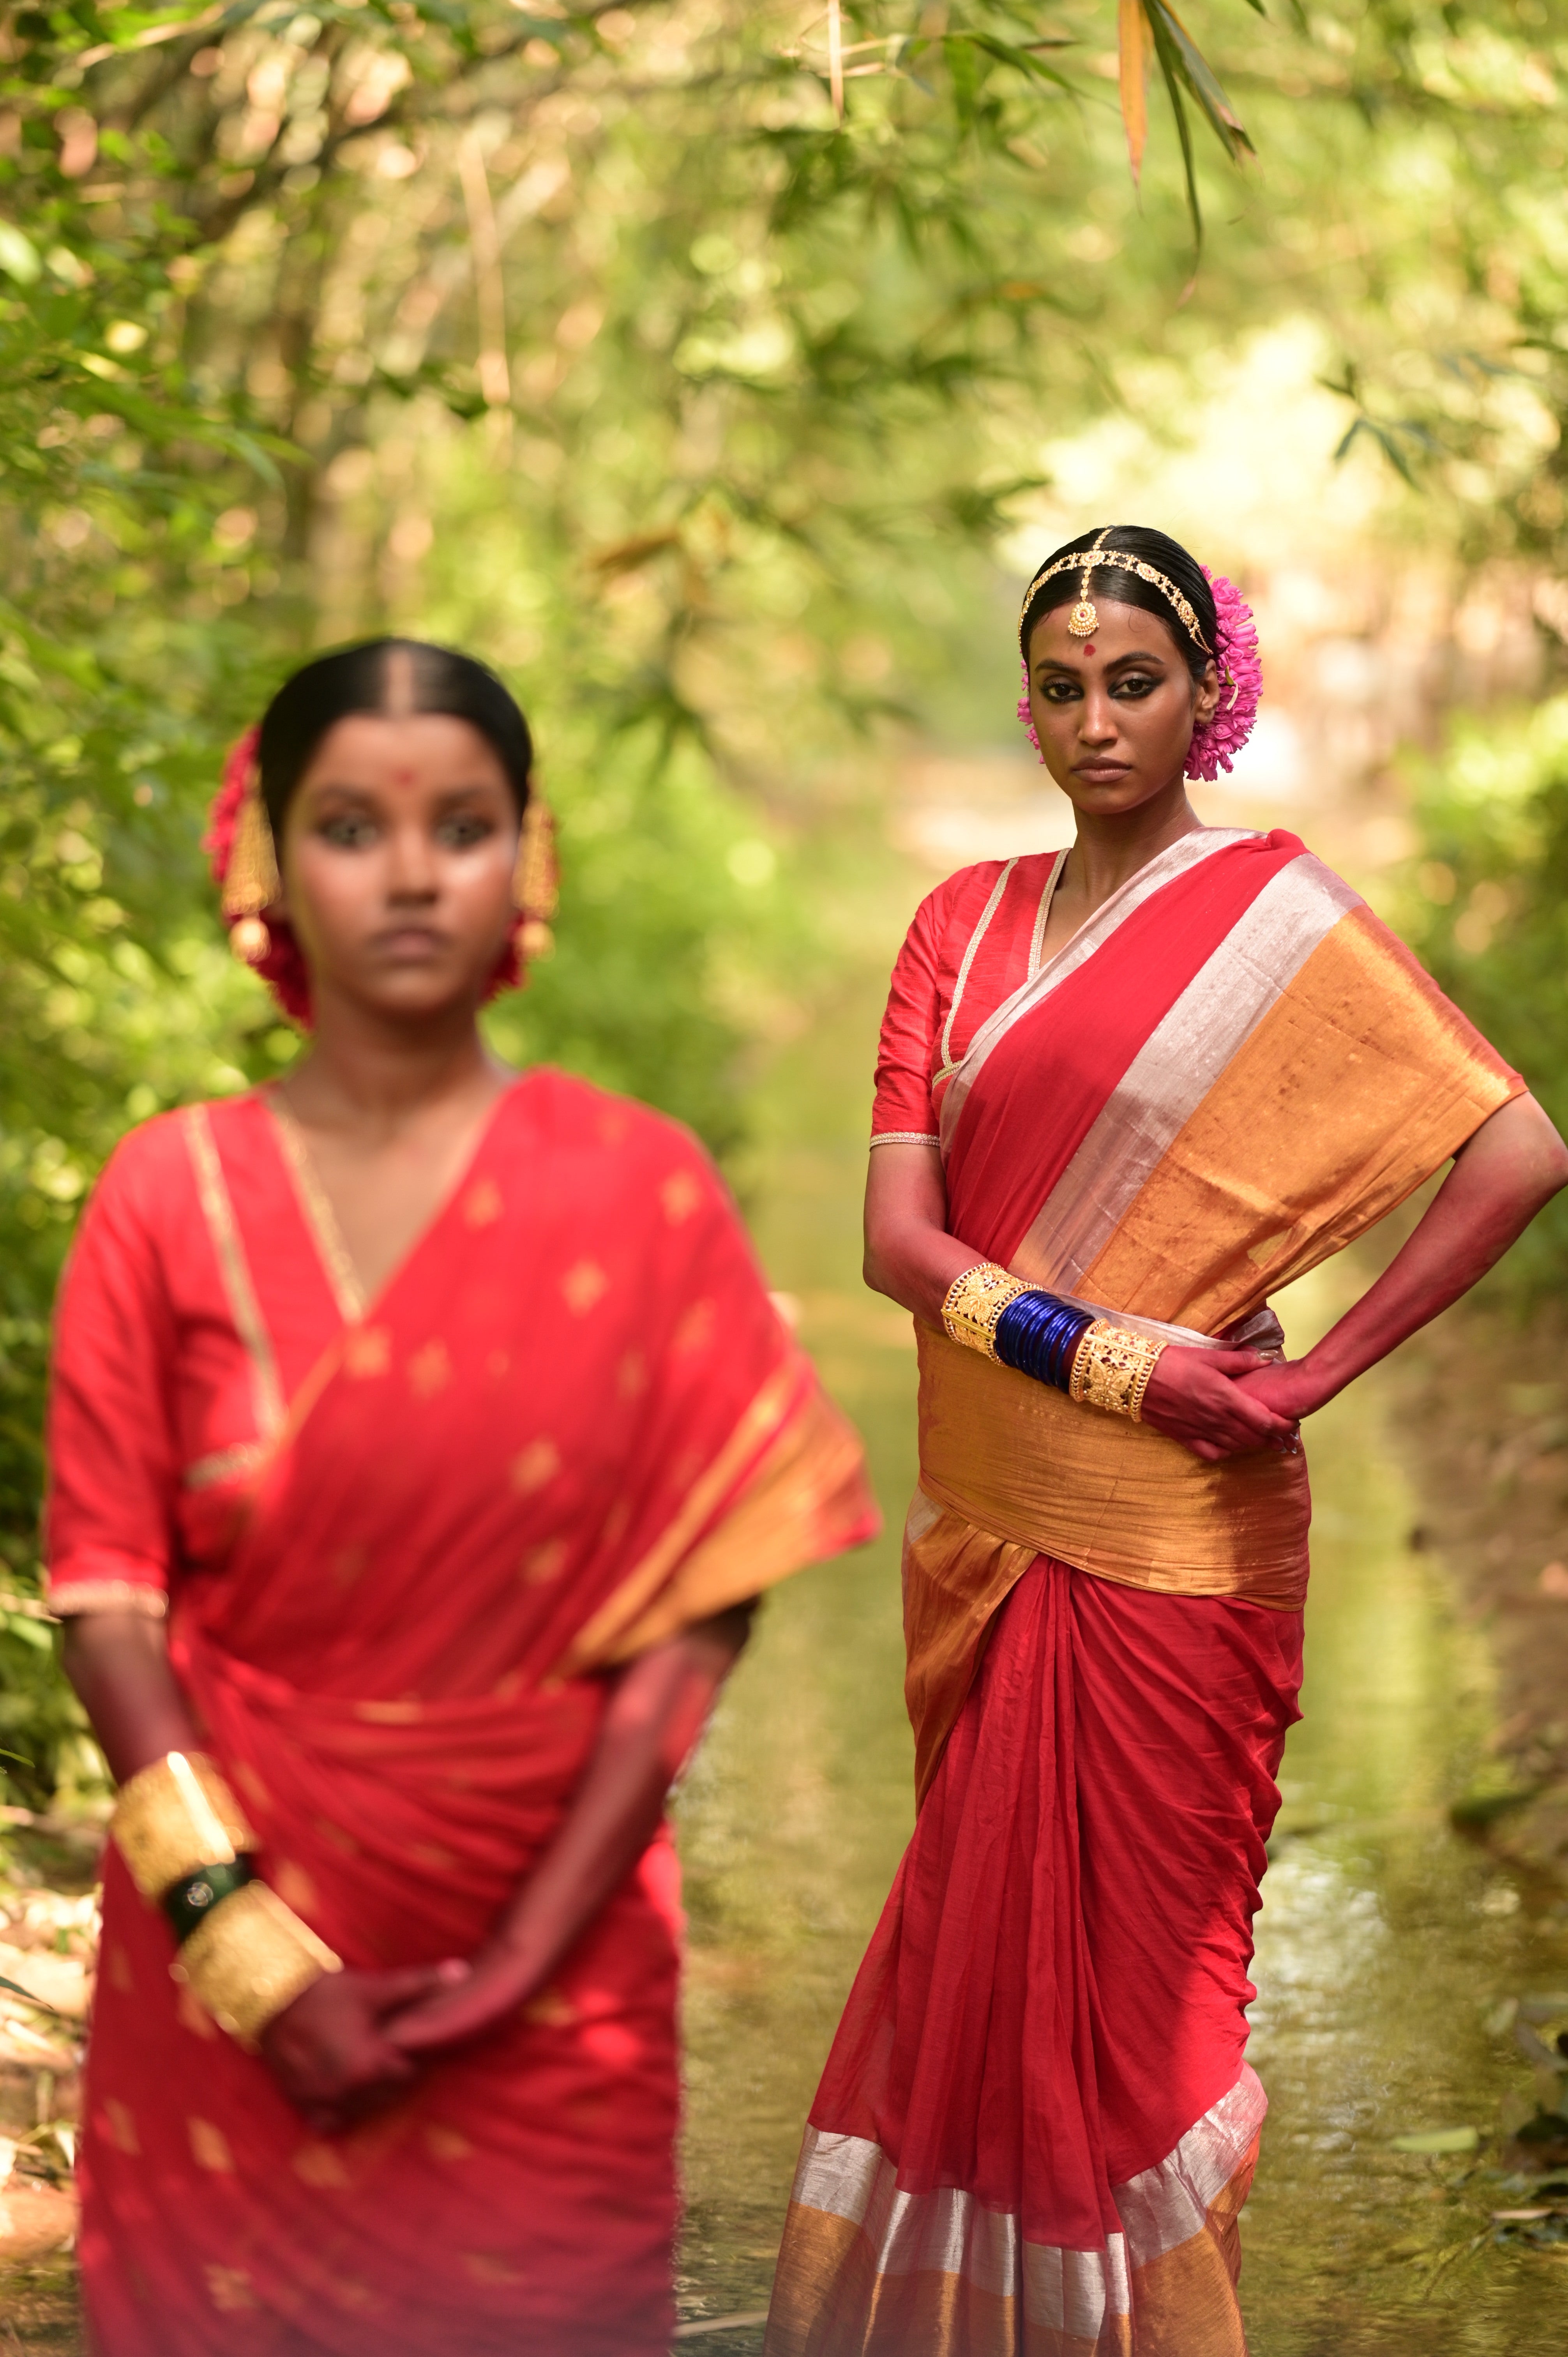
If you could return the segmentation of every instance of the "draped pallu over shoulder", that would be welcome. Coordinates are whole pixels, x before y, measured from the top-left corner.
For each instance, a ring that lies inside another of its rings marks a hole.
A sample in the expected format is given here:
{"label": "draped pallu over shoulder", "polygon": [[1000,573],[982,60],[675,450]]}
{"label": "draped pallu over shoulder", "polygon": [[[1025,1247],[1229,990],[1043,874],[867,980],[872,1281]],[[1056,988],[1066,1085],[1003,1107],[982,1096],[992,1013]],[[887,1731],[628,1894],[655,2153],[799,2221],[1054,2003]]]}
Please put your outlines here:
{"label": "draped pallu over shoulder", "polygon": [[[1112,1312],[1171,1325],[1193,1345],[1220,1338],[1283,1284],[1326,1259],[1407,1197],[1523,1085],[1351,889],[1288,834],[1240,839],[1214,831],[1173,845],[980,1026],[942,1110],[951,1229],[1023,1277]],[[940,1515],[916,1514],[904,1562],[910,1695],[923,1785],[966,1692],[990,1616],[1036,1552],[1128,1586],[1297,1609],[1305,1596],[1310,1501],[1305,1460],[1271,1453],[1208,1465],[1151,1428],[1103,1416],[920,1328],[920,1486]]]}
{"label": "draped pallu over shoulder", "polygon": [[[903,1544],[908,1681],[919,1803],[914,1835],[850,1996],[811,2114],[777,2270],[766,2357],[1245,2357],[1238,2233],[1267,2103],[1246,2058],[1252,1928],[1301,1670],[1310,1500],[1305,1458],[1269,1451],[1209,1465],[1153,1429],[1082,1405],[918,1324],[920,1472]],[[943,1154],[950,1231],[975,1255],[1176,1345],[1280,1350],[1269,1294],[1327,1257],[1406,1197],[1522,1086],[1359,899],[1293,836],[1198,829],[1155,858],[1047,961],[1048,856],[952,877],[924,903],[901,953],[884,1023],[873,1136],[932,1135]]]}

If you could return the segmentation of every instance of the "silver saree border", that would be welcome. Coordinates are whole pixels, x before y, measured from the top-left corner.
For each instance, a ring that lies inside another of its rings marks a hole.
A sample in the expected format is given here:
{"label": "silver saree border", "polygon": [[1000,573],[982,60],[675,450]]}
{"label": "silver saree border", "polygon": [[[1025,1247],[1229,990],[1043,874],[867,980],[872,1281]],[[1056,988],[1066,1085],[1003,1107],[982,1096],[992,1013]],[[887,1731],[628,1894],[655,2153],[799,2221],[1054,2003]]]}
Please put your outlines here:
{"label": "silver saree border", "polygon": [[951,1076],[939,1117],[944,1159],[970,1089],[990,1053],[1017,1021],[1034,1011],[1113,935],[1120,926],[1159,889],[1231,845],[1262,839],[1256,829],[1201,829],[1182,838],[1155,857],[1101,907],[1065,947],[1030,976],[981,1025]]}
{"label": "silver saree border", "polygon": [[1026,1232],[1009,1265],[1015,1275],[1057,1292],[1073,1296],[1171,1145],[1225,1070],[1330,931],[1363,899],[1312,854],[1303,854],[1273,877],[1155,1028],[1115,1088]]}

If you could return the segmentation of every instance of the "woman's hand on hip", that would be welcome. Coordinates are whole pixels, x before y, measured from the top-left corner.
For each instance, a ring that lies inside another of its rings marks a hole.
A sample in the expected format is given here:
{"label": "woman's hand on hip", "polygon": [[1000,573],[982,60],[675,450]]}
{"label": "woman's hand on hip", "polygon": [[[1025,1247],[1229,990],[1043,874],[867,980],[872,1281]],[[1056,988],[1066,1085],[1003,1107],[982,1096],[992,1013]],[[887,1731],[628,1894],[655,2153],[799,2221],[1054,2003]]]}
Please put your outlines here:
{"label": "woman's hand on hip", "polygon": [[381,1971],[345,1970],[323,1975],[272,2020],[261,2036],[261,2051],[285,2093],[320,2132],[332,2133],[400,2092],[415,2076],[415,2064],[389,2037],[389,2017],[434,1995],[467,1973],[467,1965],[454,1962]]}
{"label": "woman's hand on hip", "polygon": [[1208,1351],[1173,1344],[1163,1351],[1149,1381],[1142,1406],[1142,1420],[1211,1462],[1267,1448],[1288,1450],[1297,1444],[1296,1419],[1240,1380],[1271,1369],[1269,1361],[1251,1351]]}

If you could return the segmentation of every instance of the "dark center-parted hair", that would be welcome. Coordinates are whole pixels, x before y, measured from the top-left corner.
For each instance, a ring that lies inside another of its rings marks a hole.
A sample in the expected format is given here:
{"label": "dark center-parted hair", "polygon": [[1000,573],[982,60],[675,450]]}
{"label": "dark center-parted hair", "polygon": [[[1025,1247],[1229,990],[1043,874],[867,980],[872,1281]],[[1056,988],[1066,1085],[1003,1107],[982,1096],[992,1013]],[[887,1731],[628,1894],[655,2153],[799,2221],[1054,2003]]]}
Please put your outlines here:
{"label": "dark center-parted hair", "polygon": [[[1117,565],[1098,565],[1091,571],[1088,587],[1089,598],[1135,606],[1157,617],[1168,629],[1195,680],[1201,679],[1217,644],[1217,612],[1213,594],[1197,561],[1179,544],[1156,529],[1119,524],[1105,531],[1101,546],[1139,557],[1170,582],[1195,611],[1205,645],[1198,645],[1161,588]],[[1020,648],[1026,663],[1031,632],[1042,617],[1063,605],[1078,603],[1082,572],[1079,566],[1064,568],[1038,585],[1028,597],[1020,622]],[[1089,552],[1101,533],[1099,526],[1063,544],[1044,560],[1043,571],[1065,556]]]}
{"label": "dark center-parted hair", "polygon": [[384,638],[323,655],[295,673],[274,697],[262,720],[258,750],[262,794],[274,834],[281,842],[285,810],[318,744],[338,721],[358,714],[400,717],[415,714],[439,714],[465,720],[491,746],[505,770],[521,815],[529,801],[533,746],[526,719],[510,691],[483,663],[455,651],[411,640]]}

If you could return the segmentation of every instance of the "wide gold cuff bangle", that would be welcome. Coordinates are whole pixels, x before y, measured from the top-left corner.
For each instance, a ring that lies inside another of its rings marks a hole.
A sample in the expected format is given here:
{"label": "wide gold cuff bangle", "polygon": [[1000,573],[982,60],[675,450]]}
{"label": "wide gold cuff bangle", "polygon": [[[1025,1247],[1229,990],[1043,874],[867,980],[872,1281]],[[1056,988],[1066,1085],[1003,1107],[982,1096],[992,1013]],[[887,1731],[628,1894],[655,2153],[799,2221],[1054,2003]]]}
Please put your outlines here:
{"label": "wide gold cuff bangle", "polygon": [[204,1754],[172,1751],[133,1776],[121,1790],[111,1821],[111,1833],[140,1892],[154,1900],[202,1866],[231,1863],[240,1855],[255,1850],[260,1844],[218,1765]]}
{"label": "wide gold cuff bangle", "polygon": [[1135,1332],[1121,1329],[1105,1319],[1097,1319],[1084,1332],[1075,1355],[1069,1385],[1071,1399],[1138,1421],[1149,1380],[1166,1345]]}
{"label": "wide gold cuff bangle", "polygon": [[955,1341],[995,1360],[994,1333],[999,1318],[1011,1302],[1033,1288],[994,1263],[982,1263],[962,1274],[950,1288],[942,1302],[941,1316],[946,1333]]}
{"label": "wide gold cuff bangle", "polygon": [[218,2024],[242,2042],[253,2047],[267,2024],[323,1975],[343,1969],[341,1961],[264,1882],[256,1880],[225,1899],[182,1944],[173,1971]]}

